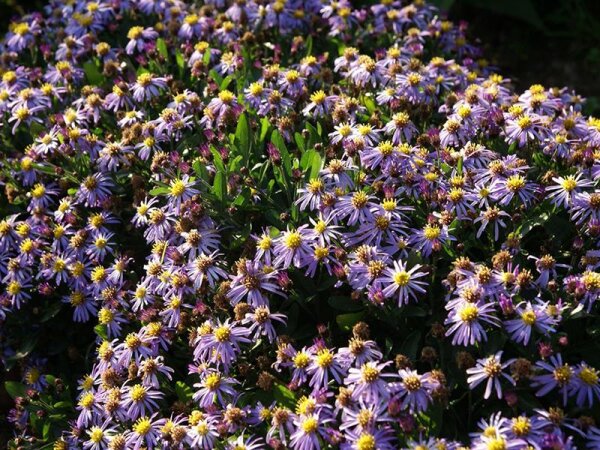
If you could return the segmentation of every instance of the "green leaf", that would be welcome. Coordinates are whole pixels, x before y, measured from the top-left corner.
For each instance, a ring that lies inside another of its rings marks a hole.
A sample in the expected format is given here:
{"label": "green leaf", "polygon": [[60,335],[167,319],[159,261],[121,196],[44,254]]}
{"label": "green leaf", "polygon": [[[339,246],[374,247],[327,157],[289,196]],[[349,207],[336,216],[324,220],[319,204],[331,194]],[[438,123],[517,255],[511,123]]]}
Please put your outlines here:
{"label": "green leaf", "polygon": [[95,62],[93,61],[88,61],[83,64],[83,68],[86,78],[91,85],[99,85],[103,82],[104,78],[103,74],[99,70]]}
{"label": "green leaf", "polygon": [[239,149],[241,150],[245,164],[248,162],[250,153],[251,143],[251,131],[246,114],[242,113],[238,119],[235,134],[236,139],[239,143]]}
{"label": "green leaf", "polygon": [[153,196],[155,196],[164,195],[169,193],[169,188],[165,186],[158,186],[160,187],[156,187],[149,191],[149,194]]}
{"label": "green leaf", "polygon": [[413,360],[415,360],[417,356],[418,349],[421,337],[421,331],[414,331],[409,334],[402,344],[401,347],[401,353]]}
{"label": "green leaf", "polygon": [[183,402],[186,402],[191,400],[193,395],[193,391],[192,391],[191,387],[182,381],[177,381],[175,387],[175,391],[179,400]]}
{"label": "green leaf", "polygon": [[223,79],[219,84],[219,88],[221,92],[222,91],[228,88],[228,87],[234,79],[232,75],[229,75]]}
{"label": "green leaf", "polygon": [[207,181],[209,180],[209,175],[208,171],[205,166],[198,158],[192,165],[192,167],[197,178]]}
{"label": "green leaf", "polygon": [[273,386],[273,391],[274,397],[277,402],[278,403],[291,409],[294,409],[296,404],[296,398],[293,392],[283,385],[283,384],[275,382]]}
{"label": "green leaf", "polygon": [[18,397],[22,397],[26,396],[27,387],[22,383],[14,381],[5,381],[4,386],[6,391],[12,399],[16,399]]}
{"label": "green leaf", "polygon": [[168,59],[168,51],[166,43],[163,38],[158,38],[156,42],[156,47],[158,52],[163,58]]}
{"label": "green leaf", "polygon": [[209,71],[209,73],[210,77],[214,80],[217,85],[220,86],[223,82],[223,78],[213,69]]}
{"label": "green leaf", "polygon": [[220,172],[225,173],[226,170],[221,155],[218,151],[214,146],[211,146],[211,152],[213,156],[213,161],[217,170],[217,172]]}
{"label": "green leaf", "polygon": [[185,69],[185,59],[181,52],[181,51],[178,50],[175,55],[176,63],[180,71],[180,74],[184,74],[183,73]]}
{"label": "green leaf", "polygon": [[105,340],[108,340],[107,326],[102,324],[99,324],[94,327],[94,332],[100,337]]}
{"label": "green leaf", "polygon": [[59,313],[62,308],[63,304],[62,302],[54,302],[46,308],[40,317],[40,322],[46,322],[54,317]]}
{"label": "green leaf", "polygon": [[350,331],[355,324],[361,320],[365,315],[365,311],[360,311],[362,312],[342,314],[336,317],[336,321],[341,330],[346,331]]}
{"label": "green leaf", "polygon": [[296,144],[301,151],[301,152],[305,152],[306,149],[305,144],[305,140],[301,133],[297,132],[294,135],[294,139]]}
{"label": "green leaf", "polygon": [[351,298],[347,296],[330,296],[327,301],[329,305],[338,310],[345,311],[360,311],[363,307],[362,303]]}
{"label": "green leaf", "polygon": [[285,142],[282,136],[278,130],[274,130],[271,136],[271,141],[277,148],[281,154],[282,163],[284,168],[286,172],[286,175],[291,176],[291,161],[289,153],[285,144]]}
{"label": "green leaf", "polygon": [[269,118],[262,118],[260,124],[261,122],[260,141],[261,143],[265,141],[267,135],[270,129],[271,125],[268,119]]}
{"label": "green leaf", "polygon": [[222,201],[225,197],[226,193],[226,184],[225,177],[222,171],[218,171],[215,175],[213,185],[213,190],[215,195],[218,199]]}

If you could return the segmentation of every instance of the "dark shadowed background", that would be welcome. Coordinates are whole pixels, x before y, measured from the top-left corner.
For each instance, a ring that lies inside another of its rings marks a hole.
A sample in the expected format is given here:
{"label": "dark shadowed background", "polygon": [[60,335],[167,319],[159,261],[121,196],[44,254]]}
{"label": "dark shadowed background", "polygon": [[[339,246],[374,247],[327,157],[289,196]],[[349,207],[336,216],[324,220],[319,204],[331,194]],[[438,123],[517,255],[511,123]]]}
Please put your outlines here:
{"label": "dark shadowed background", "polygon": [[[588,99],[587,113],[600,114],[600,31],[600,0],[429,0],[447,13],[449,18],[455,21],[466,20],[469,24],[471,40],[478,39],[485,50],[486,57],[495,65],[499,66],[502,74],[513,79],[519,90],[524,90],[535,82],[547,86],[569,86]],[[4,33],[11,19],[24,12],[40,9],[45,2],[41,0],[0,0],[0,33]],[[354,0],[352,4],[373,3],[369,1]]]}

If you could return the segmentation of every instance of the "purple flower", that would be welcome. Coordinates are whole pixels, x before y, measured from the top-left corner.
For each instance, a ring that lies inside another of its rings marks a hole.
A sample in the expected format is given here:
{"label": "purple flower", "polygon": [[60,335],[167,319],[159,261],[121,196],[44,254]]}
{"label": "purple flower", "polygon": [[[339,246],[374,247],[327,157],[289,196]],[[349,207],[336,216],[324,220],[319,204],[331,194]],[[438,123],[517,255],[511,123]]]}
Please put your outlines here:
{"label": "purple flower", "polygon": [[330,348],[323,347],[316,350],[316,354],[312,359],[306,370],[310,377],[309,385],[316,391],[322,388],[326,388],[331,377],[340,384],[345,373],[345,370],[338,354],[334,353]]}
{"label": "purple flower", "polygon": [[129,87],[131,88],[133,97],[137,102],[141,102],[152,99],[160,94],[160,90],[167,88],[167,79],[163,77],[157,77],[150,73],[146,72],[138,75],[136,82]]}
{"label": "purple flower", "polygon": [[204,334],[200,334],[195,341],[195,345],[194,356],[195,360],[215,363],[217,366],[221,366],[227,371],[241,350],[240,344],[252,342],[248,339],[249,329],[239,326],[228,319],[224,322],[217,322],[213,325],[209,325],[210,327],[208,332]]}
{"label": "purple flower", "polygon": [[127,415],[132,421],[142,416],[146,416],[146,412],[151,413],[159,408],[156,400],[160,399],[164,396],[160,391],[147,387],[141,384],[135,384],[124,389],[123,406]]}
{"label": "purple flower", "polygon": [[194,387],[199,389],[193,394],[193,400],[198,403],[201,407],[205,408],[211,406],[216,400],[222,406],[227,405],[228,401],[225,396],[232,398],[234,398],[238,395],[233,385],[238,383],[235,379],[228,377],[224,377],[219,371],[210,371],[202,375],[201,383],[194,384]]}
{"label": "purple flower", "polygon": [[570,395],[575,397],[577,406],[583,408],[587,402],[588,407],[592,408],[595,399],[600,400],[600,372],[596,369],[583,362],[575,368],[575,377],[571,387]]}
{"label": "purple flower", "polygon": [[461,301],[451,310],[445,323],[451,327],[446,331],[446,336],[453,336],[452,345],[472,345],[487,339],[487,335],[483,327],[482,323],[486,323],[497,326],[498,320],[494,314],[494,304],[481,302],[477,303],[470,303],[465,301]]}
{"label": "purple flower", "polygon": [[409,241],[418,251],[419,249],[425,258],[432,254],[430,253],[439,251],[444,244],[449,240],[455,240],[455,238],[449,235],[446,225],[441,227],[436,225],[426,224],[423,229],[417,230],[413,230],[413,234],[410,236]]}
{"label": "purple flower", "polygon": [[279,295],[283,295],[280,288],[274,281],[277,275],[277,271],[268,271],[266,267],[261,263],[257,261],[246,261],[243,266],[238,266],[238,274],[232,277],[231,285],[228,296],[232,305],[235,305],[244,299],[255,308],[268,305],[268,298],[266,294],[270,292]]}
{"label": "purple flower", "polygon": [[278,237],[275,242],[274,251],[275,258],[274,263],[275,267],[283,269],[289,268],[292,264],[296,267],[302,267],[306,261],[310,259],[313,252],[308,243],[314,238],[314,233],[308,229],[308,225],[303,225],[295,230],[289,228]]}
{"label": "purple flower", "polygon": [[293,422],[297,429],[292,433],[290,443],[291,447],[295,450],[317,450],[321,448],[319,436],[325,434],[325,424],[331,420],[316,414],[312,414],[304,416],[298,416]]}
{"label": "purple flower", "polygon": [[129,41],[125,47],[126,53],[130,55],[136,52],[142,52],[146,46],[146,42],[153,41],[158,38],[158,34],[152,27],[144,28],[140,26],[135,26],[130,28],[127,34]]}
{"label": "purple flower", "polygon": [[417,300],[417,293],[425,293],[426,291],[423,287],[426,283],[417,279],[427,275],[423,272],[418,272],[418,269],[422,267],[421,265],[416,265],[407,271],[406,268],[407,263],[400,261],[394,261],[394,269],[387,268],[383,276],[378,280],[384,285],[388,285],[382,290],[387,299],[394,295],[397,295],[399,307],[409,303],[410,298]]}
{"label": "purple flower", "polygon": [[561,354],[560,353],[550,357],[550,362],[538,361],[535,365],[536,368],[547,373],[543,373],[534,377],[531,386],[537,389],[536,396],[540,397],[546,395],[553,390],[557,388],[562,396],[563,404],[566,405],[569,392],[573,390],[573,386],[575,381],[575,376],[573,368],[563,362]]}
{"label": "purple flower", "polygon": [[498,399],[502,399],[502,389],[500,379],[504,378],[514,385],[516,381],[511,377],[502,371],[516,360],[512,359],[507,361],[501,362],[502,351],[483,359],[478,359],[475,367],[467,369],[468,377],[467,381],[471,390],[487,379],[486,386],[484,395],[484,399],[488,399],[494,389],[497,395]]}
{"label": "purple flower", "polygon": [[505,322],[505,328],[515,342],[527,345],[530,339],[532,329],[536,329],[540,333],[547,335],[554,331],[555,320],[546,312],[548,305],[547,303],[539,302],[533,305],[529,302],[526,305],[523,303],[517,306],[515,311],[519,318],[511,320]]}
{"label": "purple flower", "polygon": [[132,448],[132,450],[138,450],[143,447],[150,448],[154,448],[159,440],[161,433],[161,428],[167,419],[160,419],[156,420],[156,414],[154,414],[150,417],[144,416],[139,418],[133,425],[131,429],[127,434],[126,441],[128,448]]}
{"label": "purple flower", "polygon": [[429,373],[419,375],[416,370],[402,369],[399,372],[400,381],[391,383],[390,388],[394,394],[402,401],[402,405],[404,409],[408,409],[412,413],[418,413],[426,410],[432,400],[431,394],[439,385],[436,381],[432,379]]}
{"label": "purple flower", "polygon": [[388,399],[390,395],[388,384],[384,378],[395,378],[393,374],[381,373],[391,362],[382,363],[370,362],[366,362],[359,368],[350,368],[344,384],[352,387],[352,396],[356,399],[362,399],[366,402],[376,402]]}

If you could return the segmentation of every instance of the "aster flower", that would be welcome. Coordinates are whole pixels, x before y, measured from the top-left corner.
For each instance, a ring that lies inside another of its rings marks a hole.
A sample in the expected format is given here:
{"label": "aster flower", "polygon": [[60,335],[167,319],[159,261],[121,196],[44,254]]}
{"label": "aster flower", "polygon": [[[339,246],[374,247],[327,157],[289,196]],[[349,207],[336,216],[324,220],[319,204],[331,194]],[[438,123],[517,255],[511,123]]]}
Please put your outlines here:
{"label": "aster flower", "polygon": [[134,100],[138,102],[149,100],[159,95],[161,89],[167,88],[167,79],[163,77],[157,77],[150,73],[146,72],[139,75],[135,83],[130,86]]}
{"label": "aster flower", "polygon": [[242,322],[244,324],[250,324],[249,332],[257,339],[261,336],[266,336],[270,343],[276,340],[277,334],[274,328],[274,322],[279,322],[285,324],[287,318],[284,314],[272,313],[267,306],[259,306],[251,313],[247,313],[246,316]]}
{"label": "aster flower", "polygon": [[402,405],[404,409],[408,409],[412,413],[418,413],[426,410],[432,400],[431,392],[438,387],[438,383],[432,379],[429,373],[421,374],[414,370],[402,369],[399,372],[400,381],[391,383],[390,388],[395,395],[402,401]]}
{"label": "aster flower", "polygon": [[188,435],[190,439],[189,445],[194,448],[205,450],[209,450],[213,449],[215,445],[215,441],[218,437],[218,435],[215,422],[207,417],[199,420],[195,423],[190,425],[188,431]]}
{"label": "aster flower", "polygon": [[241,351],[240,344],[250,342],[247,328],[239,326],[235,323],[230,323],[229,318],[224,322],[217,322],[212,330],[205,334],[200,335],[195,341],[194,359],[199,360],[204,360],[213,362],[222,367],[227,371],[233,362],[237,358],[237,354]]}
{"label": "aster flower", "polygon": [[193,187],[195,182],[186,175],[181,178],[176,178],[171,181],[169,187],[169,192],[168,196],[169,200],[169,206],[173,208],[175,211],[179,211],[182,203],[190,199],[195,195],[199,193],[199,191]]}
{"label": "aster flower", "polygon": [[118,432],[115,428],[110,426],[112,422],[111,418],[107,418],[100,426],[96,425],[92,426],[86,431],[88,438],[83,444],[83,448],[87,450],[104,450],[108,448],[108,445],[112,437]]}
{"label": "aster flower", "polygon": [[534,365],[543,373],[534,377],[532,383],[532,387],[537,389],[536,396],[542,396],[546,395],[555,389],[557,389],[561,395],[563,403],[566,405],[569,392],[573,390],[573,386],[575,381],[575,376],[573,368],[563,362],[562,356],[560,353],[550,357],[550,362],[539,361]]}
{"label": "aster flower", "polygon": [[531,141],[536,140],[543,142],[546,134],[542,125],[542,119],[538,116],[534,114],[528,114],[526,113],[514,118],[507,118],[505,128],[506,140],[509,144],[516,143],[519,147],[523,147],[527,143]]}
{"label": "aster flower", "polygon": [[308,206],[310,210],[315,210],[319,208],[324,191],[325,186],[322,180],[317,178],[311,180],[307,183],[305,188],[298,189],[299,196],[295,203],[299,205],[300,210],[305,210]]}
{"label": "aster flower", "polygon": [[502,388],[500,380],[502,378],[508,380],[511,384],[515,385],[514,379],[501,371],[510,365],[516,360],[512,359],[502,362],[501,363],[502,351],[483,359],[478,359],[475,367],[467,369],[467,373],[470,375],[467,380],[470,389],[473,389],[487,379],[486,386],[484,395],[484,399],[488,399],[494,389],[497,395],[498,399],[502,398]]}
{"label": "aster flower", "polygon": [[548,303],[539,302],[533,305],[529,302],[523,303],[517,305],[515,312],[520,318],[511,320],[505,322],[505,328],[515,342],[527,345],[530,339],[532,330],[533,329],[544,335],[554,332],[555,321],[547,312]]}
{"label": "aster flower", "polygon": [[158,38],[158,34],[152,27],[144,28],[140,26],[135,26],[130,28],[127,34],[127,38],[130,39],[125,48],[127,54],[132,54],[137,51],[137,52],[141,52],[145,49],[146,42],[153,41]]}
{"label": "aster flower", "polygon": [[316,450],[321,448],[320,440],[320,436],[325,434],[324,425],[331,420],[315,414],[305,416],[300,416],[294,419],[293,423],[296,427],[296,431],[291,435],[290,444],[294,450]]}
{"label": "aster flower", "polygon": [[523,176],[516,174],[505,178],[496,180],[492,187],[491,192],[492,197],[501,205],[508,205],[515,196],[519,198],[523,204],[528,205],[532,200],[538,189],[536,184],[528,181]]}
{"label": "aster flower", "polygon": [[273,282],[277,275],[277,271],[269,271],[262,263],[255,261],[246,261],[238,270],[238,274],[232,277],[231,285],[228,296],[233,306],[239,303],[242,299],[246,299],[251,306],[258,307],[268,305],[268,299],[266,295],[269,292],[274,294],[283,295],[279,286]]}
{"label": "aster flower", "polygon": [[383,428],[385,429],[365,430],[361,432],[349,431],[345,434],[346,442],[339,447],[345,450],[361,450],[368,449],[391,450],[395,448],[394,445],[395,439],[394,439],[390,429]]}
{"label": "aster flower", "polygon": [[443,245],[450,240],[455,240],[455,238],[449,234],[446,226],[442,226],[426,224],[423,229],[417,230],[413,230],[412,234],[409,238],[409,243],[413,244],[417,250],[420,250],[424,257],[430,256],[432,252],[440,250],[442,245]]}
{"label": "aster flower", "polygon": [[307,372],[310,376],[309,384],[315,391],[319,389],[324,388],[328,385],[331,376],[336,382],[341,383],[345,372],[342,362],[338,354],[326,347],[318,349],[306,369]]}
{"label": "aster flower", "polygon": [[245,437],[242,433],[241,435],[227,443],[226,450],[235,450],[239,449],[250,450],[258,450],[264,446],[263,442],[260,438],[252,436]]}
{"label": "aster flower", "polygon": [[583,173],[579,173],[574,176],[572,175],[565,177],[553,177],[552,180],[557,184],[546,188],[546,192],[550,193],[548,196],[552,203],[566,208],[569,206],[574,195],[579,192],[583,188],[587,188],[593,186],[593,181],[582,179]]}
{"label": "aster flower", "polygon": [[216,400],[221,406],[225,406],[228,402],[225,396],[232,398],[234,398],[238,395],[233,386],[238,383],[235,379],[223,376],[219,371],[210,371],[203,375],[200,383],[194,384],[194,387],[199,389],[193,394],[193,400],[198,403],[200,407],[207,407],[212,406]]}
{"label": "aster flower", "polygon": [[493,303],[485,303],[481,302],[477,303],[460,302],[453,308],[445,322],[450,327],[446,332],[446,336],[453,336],[452,345],[473,345],[478,342],[487,340],[487,335],[483,327],[482,323],[497,325],[498,319],[493,315],[494,309]]}
{"label": "aster flower", "polygon": [[600,400],[600,372],[596,369],[583,362],[575,368],[575,376],[574,381],[571,385],[569,395],[575,397],[576,403],[579,407],[585,407],[586,401],[589,408],[592,408],[595,400]]}
{"label": "aster flower", "polygon": [[407,271],[406,268],[407,263],[400,260],[394,262],[393,269],[389,268],[385,270],[384,275],[379,280],[384,286],[387,285],[383,290],[383,294],[388,298],[397,294],[398,299],[398,303],[400,307],[405,304],[408,304],[410,299],[417,299],[417,293],[426,293],[425,287],[426,283],[417,279],[426,276],[426,273],[417,271],[423,266],[416,265]]}
{"label": "aster flower", "polygon": [[369,362],[376,362],[382,359],[382,354],[375,342],[371,340],[364,340],[357,337],[352,337],[349,342],[348,347],[342,347],[338,349],[338,355],[346,361],[344,365],[349,366],[360,367]]}
{"label": "aster flower", "polygon": [[376,402],[389,398],[390,394],[388,386],[385,378],[394,378],[393,374],[382,373],[385,368],[389,363],[366,362],[359,368],[350,368],[347,376],[344,381],[344,385],[352,386],[352,396],[356,399],[363,399],[367,402]]}
{"label": "aster flower", "polygon": [[111,188],[114,186],[109,177],[101,173],[96,173],[93,175],[89,176],[84,179],[76,195],[77,200],[88,206],[98,206],[111,195]]}
{"label": "aster flower", "polygon": [[164,425],[165,419],[156,419],[156,414],[154,414],[150,417],[144,416],[137,419],[130,430],[127,434],[126,441],[127,445],[134,450],[138,450],[143,447],[152,448],[156,445],[161,434],[160,429]]}
{"label": "aster flower", "polygon": [[294,230],[289,229],[281,234],[277,239],[274,248],[274,253],[276,256],[274,262],[275,267],[286,269],[292,264],[297,267],[302,267],[305,260],[311,256],[312,251],[308,244],[308,241],[314,239],[314,234],[307,228],[306,224]]}
{"label": "aster flower", "polygon": [[481,213],[474,221],[474,223],[482,222],[480,226],[477,233],[477,238],[479,238],[489,225],[493,223],[494,231],[494,240],[497,241],[499,236],[500,227],[506,228],[506,224],[502,218],[505,217],[510,217],[510,215],[504,211],[499,209],[495,206],[488,207],[486,210],[481,212]]}
{"label": "aster flower", "polygon": [[151,413],[159,408],[156,400],[162,398],[163,394],[159,391],[145,386],[141,384],[136,384],[131,386],[126,387],[123,393],[123,406],[126,410],[127,416],[134,420],[140,417],[145,416],[147,412]]}

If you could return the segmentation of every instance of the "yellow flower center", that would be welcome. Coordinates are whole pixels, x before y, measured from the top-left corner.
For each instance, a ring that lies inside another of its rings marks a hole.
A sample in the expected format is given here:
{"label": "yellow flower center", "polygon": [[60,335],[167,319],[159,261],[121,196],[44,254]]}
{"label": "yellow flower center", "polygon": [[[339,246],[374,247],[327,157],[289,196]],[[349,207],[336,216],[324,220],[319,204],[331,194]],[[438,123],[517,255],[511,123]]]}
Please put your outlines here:
{"label": "yellow flower center", "polygon": [[379,378],[379,370],[369,365],[365,364],[362,369],[362,377],[365,383],[371,383],[375,381]]}
{"label": "yellow flower center", "polygon": [[135,423],[133,427],[133,431],[137,434],[141,436],[143,436],[147,434],[151,431],[152,425],[150,419],[146,417],[142,417]]}
{"label": "yellow flower center", "polygon": [[222,326],[218,328],[214,331],[214,333],[215,339],[219,342],[225,342],[229,340],[230,338],[231,333],[230,329],[226,326]]}
{"label": "yellow flower center", "polygon": [[599,380],[598,372],[594,369],[586,366],[587,367],[582,368],[579,373],[579,378],[585,383],[589,385],[597,385]]}
{"label": "yellow flower center", "polygon": [[205,383],[206,388],[212,391],[216,390],[219,386],[221,382],[221,378],[220,374],[216,373],[210,373],[212,374],[208,375],[206,379],[204,385]]}
{"label": "yellow flower center", "polygon": [[525,184],[525,180],[522,176],[518,175],[512,175],[507,179],[506,184],[507,189],[511,191],[512,192],[516,192],[524,188],[526,183]]}
{"label": "yellow flower center", "polygon": [[307,353],[303,352],[298,352],[294,357],[293,362],[295,367],[298,368],[303,368],[307,367],[310,361],[310,357]]}
{"label": "yellow flower center", "polygon": [[143,401],[146,396],[146,388],[139,384],[135,384],[137,385],[133,386],[130,392],[131,397],[134,402],[138,402]]}
{"label": "yellow flower center", "polygon": [[563,385],[567,384],[570,380],[572,376],[572,369],[566,364],[564,364],[564,365],[555,369],[553,373],[555,379],[558,383],[559,385]]}
{"label": "yellow flower center", "polygon": [[487,443],[487,450],[506,450],[506,441],[502,438],[496,438],[489,440]]}
{"label": "yellow flower center", "polygon": [[316,418],[312,417],[311,417],[307,419],[302,423],[302,429],[306,434],[310,434],[315,432],[318,428],[318,422]]}
{"label": "yellow flower center", "polygon": [[531,430],[531,422],[527,417],[521,416],[512,420],[512,429],[513,433],[517,436],[524,436],[528,434]]}
{"label": "yellow flower center", "polygon": [[310,96],[311,103],[312,102],[318,105],[324,103],[326,99],[326,95],[324,91],[320,90],[315,92]]}
{"label": "yellow flower center", "polygon": [[294,250],[300,247],[300,246],[302,242],[302,237],[300,233],[295,231],[287,234],[284,240],[284,245],[288,248]]}
{"label": "yellow flower center", "polygon": [[438,238],[441,234],[441,230],[439,227],[430,225],[426,225],[423,231],[423,235],[427,240],[432,241]]}
{"label": "yellow flower center", "polygon": [[577,181],[572,177],[566,177],[561,183],[562,188],[566,191],[569,192],[573,191],[577,186]]}
{"label": "yellow flower center", "polygon": [[183,195],[185,191],[186,187],[186,185],[182,180],[178,179],[177,180],[173,180],[170,185],[170,191],[171,195],[175,197],[179,197]]}
{"label": "yellow flower center", "polygon": [[319,367],[324,368],[331,366],[334,360],[333,355],[329,349],[324,349],[319,351],[316,357],[316,363]]}
{"label": "yellow flower center", "polygon": [[466,322],[471,322],[477,319],[479,313],[478,308],[476,305],[472,304],[467,304],[460,310],[459,315],[461,321]]}
{"label": "yellow flower center", "polygon": [[373,435],[367,432],[363,432],[360,436],[356,442],[356,446],[357,450],[376,450],[376,441]]}
{"label": "yellow flower center", "polygon": [[535,313],[536,312],[529,310],[522,313],[521,318],[524,323],[529,326],[531,326],[535,323],[537,318]]}
{"label": "yellow flower center", "polygon": [[128,31],[127,38],[131,40],[136,39],[137,39],[141,36],[143,31],[143,27],[139,26],[134,26]]}
{"label": "yellow flower center", "polygon": [[220,92],[218,96],[221,101],[226,104],[230,104],[234,99],[234,97],[233,93],[228,90],[223,90],[225,91]]}

